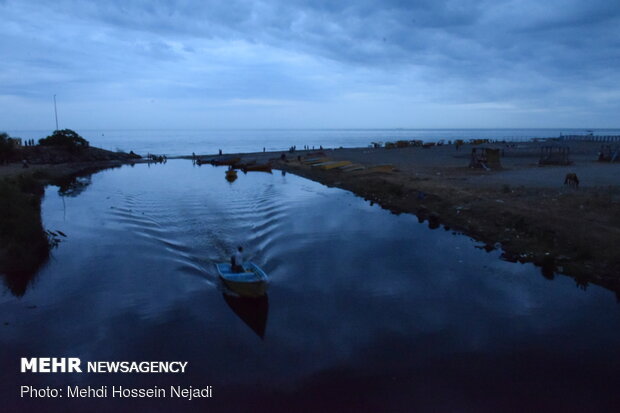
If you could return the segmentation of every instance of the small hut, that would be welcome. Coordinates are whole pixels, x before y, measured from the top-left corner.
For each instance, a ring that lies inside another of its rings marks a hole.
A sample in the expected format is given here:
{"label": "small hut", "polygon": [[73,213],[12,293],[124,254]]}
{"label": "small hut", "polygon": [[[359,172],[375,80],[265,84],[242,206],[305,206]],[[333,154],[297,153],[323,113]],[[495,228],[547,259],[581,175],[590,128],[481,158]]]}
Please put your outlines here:
{"label": "small hut", "polygon": [[565,145],[547,145],[541,147],[540,157],[539,161],[539,165],[567,165],[571,163],[569,159],[570,148]]}
{"label": "small hut", "polygon": [[485,147],[475,147],[477,148],[472,148],[470,162],[470,168],[481,168],[487,170],[497,170],[502,168],[500,159],[501,155],[500,149],[497,149]]}
{"label": "small hut", "polygon": [[22,147],[22,139],[20,138],[8,138],[8,141],[12,149],[17,149],[21,147]]}
{"label": "small hut", "polygon": [[598,160],[604,162],[615,162],[620,160],[620,146],[617,146],[613,149],[611,145],[602,145],[598,156]]}

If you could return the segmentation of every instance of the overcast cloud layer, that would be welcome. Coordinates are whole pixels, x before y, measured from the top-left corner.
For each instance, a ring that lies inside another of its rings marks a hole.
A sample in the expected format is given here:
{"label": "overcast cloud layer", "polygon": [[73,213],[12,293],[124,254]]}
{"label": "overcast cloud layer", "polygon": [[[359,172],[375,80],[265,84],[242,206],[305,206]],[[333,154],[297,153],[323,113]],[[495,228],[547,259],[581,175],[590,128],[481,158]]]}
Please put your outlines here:
{"label": "overcast cloud layer", "polygon": [[220,1],[158,0],[56,1],[0,0],[0,53],[0,130],[53,128],[53,94],[57,95],[59,114],[65,125],[82,128],[361,127],[617,127],[620,108],[620,4],[617,0],[415,1],[384,0],[332,1],[322,0]]}

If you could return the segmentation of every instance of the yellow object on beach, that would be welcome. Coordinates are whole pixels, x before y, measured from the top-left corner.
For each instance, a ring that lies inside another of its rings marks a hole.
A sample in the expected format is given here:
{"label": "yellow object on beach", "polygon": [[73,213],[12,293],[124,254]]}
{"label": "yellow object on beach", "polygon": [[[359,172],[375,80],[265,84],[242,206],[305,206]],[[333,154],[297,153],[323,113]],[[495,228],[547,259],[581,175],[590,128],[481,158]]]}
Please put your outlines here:
{"label": "yellow object on beach", "polygon": [[324,162],[319,162],[311,164],[310,166],[314,168],[315,167],[321,167],[335,163],[340,161],[327,160],[322,161]]}
{"label": "yellow object on beach", "polygon": [[351,164],[338,168],[340,169],[344,172],[351,172],[356,171],[363,170],[366,168],[362,165],[358,164]]}
{"label": "yellow object on beach", "polygon": [[321,169],[328,170],[344,166],[352,164],[352,162],[348,161],[335,161],[335,162],[324,165],[320,167],[323,168]]}
{"label": "yellow object on beach", "polygon": [[312,165],[326,162],[330,161],[330,159],[325,157],[321,158],[315,158],[304,160],[303,163],[308,165]]}

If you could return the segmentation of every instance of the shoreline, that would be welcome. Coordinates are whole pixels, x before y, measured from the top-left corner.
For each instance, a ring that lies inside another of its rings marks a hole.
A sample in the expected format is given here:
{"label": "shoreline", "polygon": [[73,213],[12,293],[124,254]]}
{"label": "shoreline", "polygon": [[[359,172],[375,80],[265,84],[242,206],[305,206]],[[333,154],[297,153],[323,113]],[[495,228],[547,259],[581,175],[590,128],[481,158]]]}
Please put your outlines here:
{"label": "shoreline", "polygon": [[[416,215],[420,222],[427,221],[431,228],[444,227],[485,243],[487,251],[502,249],[502,259],[513,262],[535,263],[546,278],[552,279],[557,273],[573,277],[578,287],[585,289],[590,282],[614,291],[620,301],[620,258],[615,247],[620,244],[620,163],[596,162],[599,142],[571,142],[572,165],[537,166],[541,142],[519,143],[518,148],[506,148],[500,169],[488,171],[468,168],[472,145],[466,144],[456,151],[453,145],[428,148],[367,148],[327,149],[323,151],[325,158],[334,161],[349,161],[367,168],[349,173],[336,168],[325,170],[305,164],[304,160],[310,151],[235,154],[227,155],[242,157],[242,162],[252,159],[262,163],[271,158],[273,167],[330,186],[347,190],[394,213],[410,213]],[[575,171],[583,183],[578,190],[563,185],[565,175]],[[393,168],[372,168],[372,166],[390,164]],[[277,157],[283,153],[287,158],[284,162]]]}
{"label": "shoreline", "polygon": [[89,150],[84,158],[62,163],[35,163],[24,169],[20,162],[0,166],[0,240],[0,273],[5,276],[5,283],[15,295],[22,296],[28,285],[49,258],[51,250],[66,236],[50,230],[44,227],[41,217],[41,203],[46,185],[55,185],[68,192],[78,187],[77,178],[104,170],[142,161],[120,153],[113,153],[96,148],[92,148],[97,155],[106,154],[107,159],[88,159]]}

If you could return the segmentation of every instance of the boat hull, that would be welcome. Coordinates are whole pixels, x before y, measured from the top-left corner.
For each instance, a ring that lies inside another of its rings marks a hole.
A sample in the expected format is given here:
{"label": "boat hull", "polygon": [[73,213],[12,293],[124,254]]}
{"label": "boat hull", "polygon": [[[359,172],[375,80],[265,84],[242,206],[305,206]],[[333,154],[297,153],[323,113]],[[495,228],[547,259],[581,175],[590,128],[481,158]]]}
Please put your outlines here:
{"label": "boat hull", "polygon": [[227,166],[225,165],[231,166],[239,162],[240,162],[241,158],[237,157],[231,157],[225,158],[227,157],[223,157],[221,158],[217,158],[212,160],[211,162],[213,165],[220,166]]}
{"label": "boat hull", "polygon": [[249,262],[244,265],[245,272],[239,273],[232,272],[231,263],[219,263],[216,265],[219,275],[225,286],[233,292],[241,296],[250,297],[257,297],[265,294],[268,287],[268,279],[263,270],[252,262]]}
{"label": "boat hull", "polygon": [[242,168],[242,169],[244,173],[251,172],[271,172],[272,168],[271,164],[258,164],[256,165],[248,165]]}

